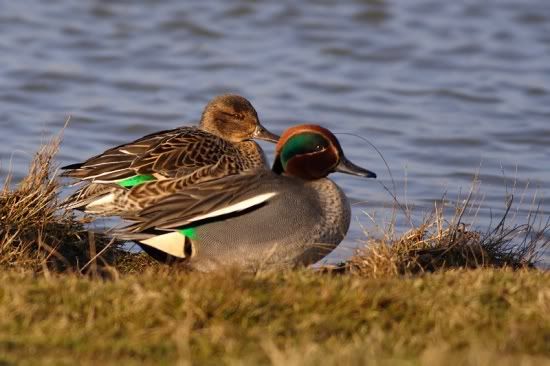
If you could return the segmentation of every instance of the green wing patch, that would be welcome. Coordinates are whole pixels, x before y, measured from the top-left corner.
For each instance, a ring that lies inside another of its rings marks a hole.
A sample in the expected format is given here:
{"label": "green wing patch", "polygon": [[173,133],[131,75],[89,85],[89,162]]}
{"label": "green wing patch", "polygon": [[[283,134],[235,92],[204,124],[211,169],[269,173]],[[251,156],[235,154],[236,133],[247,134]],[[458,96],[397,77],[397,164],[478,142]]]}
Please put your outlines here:
{"label": "green wing patch", "polygon": [[135,186],[139,185],[143,183],[156,180],[156,179],[153,175],[145,174],[143,175],[138,175],[124,179],[118,182],[117,183],[122,187],[127,188],[131,188]]}
{"label": "green wing patch", "polygon": [[181,234],[191,239],[196,239],[197,237],[197,233],[196,228],[190,227],[189,228],[181,229],[176,230]]}

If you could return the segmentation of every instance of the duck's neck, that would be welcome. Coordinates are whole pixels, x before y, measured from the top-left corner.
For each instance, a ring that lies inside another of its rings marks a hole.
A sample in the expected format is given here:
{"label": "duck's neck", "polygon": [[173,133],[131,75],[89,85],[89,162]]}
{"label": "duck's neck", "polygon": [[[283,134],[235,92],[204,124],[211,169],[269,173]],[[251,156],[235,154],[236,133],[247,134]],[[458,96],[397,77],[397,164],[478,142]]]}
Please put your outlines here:
{"label": "duck's neck", "polygon": [[243,164],[247,170],[260,168],[265,169],[269,169],[268,161],[263,151],[259,145],[255,142],[250,140],[239,142],[235,144],[244,158],[243,160]]}

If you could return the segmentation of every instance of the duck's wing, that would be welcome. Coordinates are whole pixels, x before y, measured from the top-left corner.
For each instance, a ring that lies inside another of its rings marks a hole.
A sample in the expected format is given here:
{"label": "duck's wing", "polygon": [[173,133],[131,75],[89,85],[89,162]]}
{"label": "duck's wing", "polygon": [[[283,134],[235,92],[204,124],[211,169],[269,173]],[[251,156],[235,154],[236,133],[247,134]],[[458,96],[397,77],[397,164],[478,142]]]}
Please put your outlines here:
{"label": "duck's wing", "polygon": [[159,174],[165,177],[177,177],[186,176],[206,167],[212,166],[220,162],[223,158],[228,157],[233,158],[239,154],[236,148],[230,143],[219,137],[207,132],[197,129],[185,130],[167,137],[145,152],[133,161],[130,168],[139,174]]}
{"label": "duck's wing", "polygon": [[61,174],[63,176],[85,180],[95,180],[108,182],[112,182],[134,176],[136,172],[130,167],[134,160],[158,144],[162,140],[186,130],[195,128],[189,127],[184,127],[175,129],[161,131],[144,136],[132,142],[120,145],[109,149],[80,163],[68,165],[60,169],[67,170]]}
{"label": "duck's wing", "polygon": [[[128,144],[118,146],[107,151],[80,164],[71,165],[63,168],[69,170],[62,175],[85,180],[92,180],[96,183],[109,183],[116,182],[128,188],[157,178],[179,177],[189,175],[202,168],[213,166],[225,157],[233,158],[239,154],[236,148],[230,143],[212,134],[193,127],[184,127],[147,136]],[[236,166],[236,161],[227,161],[227,167]]]}
{"label": "duck's wing", "polygon": [[102,184],[97,184],[92,182],[80,188],[71,195],[63,200],[59,206],[60,208],[82,210],[88,212],[86,209],[88,205],[92,204],[109,195],[124,194],[125,189],[117,184],[112,183]]}
{"label": "duck's wing", "polygon": [[224,178],[205,182],[191,186],[182,191],[169,195],[134,215],[125,217],[135,223],[118,231],[118,235],[122,238],[131,238],[133,234],[142,232],[151,229],[171,231],[195,223],[218,219],[222,217],[233,215],[245,211],[251,210],[269,203],[269,201],[279,194],[278,187],[279,177],[267,170],[246,174],[229,176]]}

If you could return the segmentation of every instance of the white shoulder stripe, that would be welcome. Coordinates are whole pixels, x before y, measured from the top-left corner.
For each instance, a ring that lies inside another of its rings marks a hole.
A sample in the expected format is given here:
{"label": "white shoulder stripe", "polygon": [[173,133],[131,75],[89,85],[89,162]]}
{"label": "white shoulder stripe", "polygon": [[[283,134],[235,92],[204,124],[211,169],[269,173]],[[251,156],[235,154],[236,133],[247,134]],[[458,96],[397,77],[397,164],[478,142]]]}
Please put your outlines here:
{"label": "white shoulder stripe", "polygon": [[214,217],[223,215],[228,214],[233,212],[237,212],[253,207],[262,203],[266,201],[271,198],[278,194],[275,192],[269,192],[256,196],[226,207],[207,213],[202,215],[196,216],[187,221],[192,222]]}

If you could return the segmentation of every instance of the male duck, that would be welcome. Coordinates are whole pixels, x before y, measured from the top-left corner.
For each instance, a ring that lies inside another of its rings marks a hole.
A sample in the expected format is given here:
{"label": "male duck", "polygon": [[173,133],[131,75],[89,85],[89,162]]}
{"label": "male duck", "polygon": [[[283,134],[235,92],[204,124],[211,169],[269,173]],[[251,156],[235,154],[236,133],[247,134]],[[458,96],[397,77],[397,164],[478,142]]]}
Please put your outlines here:
{"label": "male duck", "polygon": [[[239,173],[260,167],[266,167],[267,162],[262,150],[252,139],[260,139],[277,143],[278,136],[271,133],[260,124],[256,111],[249,101],[241,96],[228,94],[219,96],[210,101],[205,108],[198,127],[181,127],[151,134],[129,143],[112,148],[83,162],[62,167],[67,171],[61,175],[92,183],[81,188],[63,203],[66,208],[83,210],[89,213],[106,216],[123,213],[118,209],[114,209],[110,203],[132,188],[145,182],[178,177],[178,188],[200,182]],[[127,205],[126,210],[133,209]]]}
{"label": "male duck", "polygon": [[[343,239],[350,225],[350,205],[344,193],[327,175],[333,172],[340,172],[375,179],[376,174],[353,164],[347,160],[338,141],[330,131],[317,125],[299,125],[286,130],[277,144],[273,169],[257,171],[204,182],[169,195],[129,217],[135,223],[118,231],[119,238],[137,241],[150,254],[161,261],[179,256],[188,267],[202,271],[209,271],[222,266],[233,265],[250,268],[266,265],[281,267],[311,264],[321,259],[336,247]],[[164,182],[150,182],[150,187]]]}

